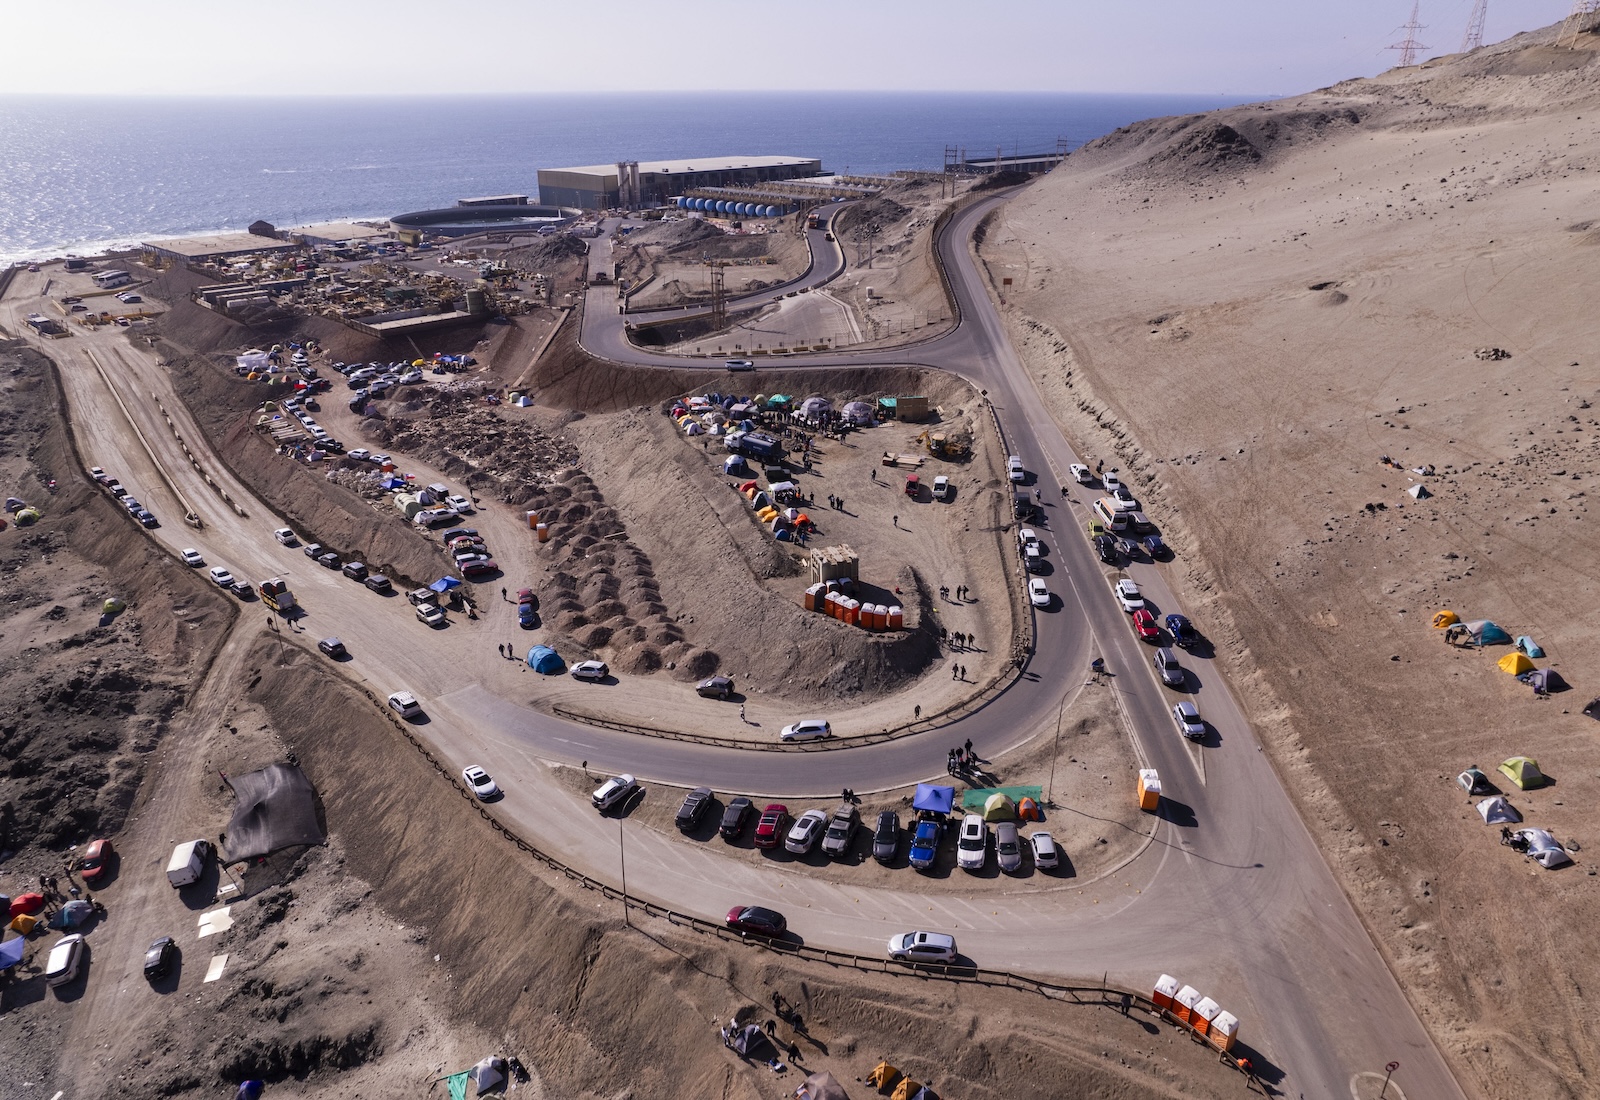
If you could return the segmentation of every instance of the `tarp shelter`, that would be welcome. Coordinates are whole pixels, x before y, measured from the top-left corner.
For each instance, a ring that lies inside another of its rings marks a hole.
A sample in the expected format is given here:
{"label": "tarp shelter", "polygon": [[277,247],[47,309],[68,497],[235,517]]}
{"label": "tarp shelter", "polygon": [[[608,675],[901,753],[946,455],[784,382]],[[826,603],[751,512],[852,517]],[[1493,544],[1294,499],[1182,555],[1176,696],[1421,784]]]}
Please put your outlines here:
{"label": "tarp shelter", "polygon": [[902,1076],[899,1070],[886,1062],[880,1061],[867,1076],[865,1080],[867,1084],[880,1091],[888,1089]]}
{"label": "tarp shelter", "polygon": [[242,372],[252,371],[265,372],[270,368],[270,353],[258,350],[252,350],[236,357],[237,368]]}
{"label": "tarp shelter", "polygon": [[1460,621],[1456,613],[1450,610],[1443,610],[1435,614],[1432,621],[1435,629],[1444,629]]}
{"label": "tarp shelter", "polygon": [[1480,646],[1499,644],[1512,644],[1512,638],[1505,630],[1489,620],[1478,620],[1465,623],[1466,631],[1473,644]]}
{"label": "tarp shelter", "polygon": [[850,1100],[849,1096],[837,1079],[829,1072],[824,1071],[810,1075],[796,1091],[797,1100]]}
{"label": "tarp shelter", "polygon": [[1502,671],[1512,675],[1520,675],[1533,670],[1535,666],[1525,653],[1519,650],[1506,655],[1499,660],[1498,664]]}
{"label": "tarp shelter", "polygon": [[1516,637],[1515,645],[1530,657],[1536,659],[1541,659],[1545,657],[1544,651],[1527,634]]}
{"label": "tarp shelter", "polygon": [[1486,824],[1492,825],[1496,824],[1517,823],[1522,820],[1520,813],[1503,797],[1496,796],[1480,800],[1475,808]]}
{"label": "tarp shelter", "polygon": [[64,904],[56,913],[52,914],[47,923],[50,928],[60,930],[70,930],[75,929],[88,920],[93,911],[91,902],[81,899],[75,899]]}
{"label": "tarp shelter", "polygon": [[1540,787],[1545,783],[1545,779],[1536,761],[1523,755],[1506,760],[1499,766],[1499,770],[1515,783],[1520,789],[1526,790]]}
{"label": "tarp shelter", "polygon": [[236,797],[235,810],[227,828],[224,848],[225,862],[254,859],[289,847],[320,844],[325,841],[325,831],[319,820],[316,793],[309,780],[297,765],[275,764],[266,768],[227,779]]}
{"label": "tarp shelter", "polygon": [[22,960],[26,947],[26,938],[17,937],[0,944],[0,971],[16,965]]}
{"label": "tarp shelter", "polygon": [[954,800],[954,789],[950,787],[918,783],[912,805],[915,810],[947,814],[951,812]]}
{"label": "tarp shelter", "polygon": [[775,394],[765,399],[765,406],[769,409],[775,409],[784,408],[790,405],[794,399],[791,396],[782,394]]}
{"label": "tarp shelter", "polygon": [[1528,841],[1527,855],[1548,869],[1564,865],[1572,862],[1570,857],[1548,831],[1536,828],[1525,828],[1515,834]]}
{"label": "tarp shelter", "polygon": [[536,645],[529,650],[527,657],[527,665],[538,673],[549,675],[553,675],[561,673],[564,667],[564,661],[554,649],[548,646]]}
{"label": "tarp shelter", "polygon": [[846,402],[841,411],[844,418],[851,423],[860,426],[870,426],[873,421],[873,410],[871,405],[860,401]]}
{"label": "tarp shelter", "polygon": [[451,577],[442,577],[428,586],[430,590],[438,594],[443,595],[459,587],[462,583],[459,579]]}
{"label": "tarp shelter", "polygon": [[1544,694],[1565,689],[1568,685],[1555,669],[1536,669],[1521,678],[1532,687],[1537,694]]}
{"label": "tarp shelter", "polygon": [[992,795],[999,793],[1007,795],[1014,803],[1029,796],[1037,801],[1042,797],[1042,786],[1032,785],[1014,785],[985,788],[970,788],[963,791],[960,800],[962,809],[966,811],[982,813],[986,807],[987,801]]}
{"label": "tarp shelter", "polygon": [[984,802],[983,816],[985,821],[1006,821],[1015,819],[1015,804],[1004,792],[996,792],[988,797]]}
{"label": "tarp shelter", "polygon": [[469,1080],[476,1086],[476,1094],[481,1095],[504,1084],[506,1080],[507,1062],[502,1058],[491,1056],[483,1059],[468,1071]]}

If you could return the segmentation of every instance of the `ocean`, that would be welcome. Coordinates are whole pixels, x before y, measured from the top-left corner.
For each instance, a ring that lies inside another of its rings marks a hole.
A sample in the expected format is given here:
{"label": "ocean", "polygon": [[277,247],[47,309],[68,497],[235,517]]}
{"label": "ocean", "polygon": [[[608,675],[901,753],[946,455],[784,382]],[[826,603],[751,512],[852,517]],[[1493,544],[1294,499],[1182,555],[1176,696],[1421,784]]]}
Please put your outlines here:
{"label": "ocean", "polygon": [[382,219],[404,212],[452,205],[460,197],[516,193],[537,197],[537,168],[716,155],[773,154],[820,157],[827,171],[863,173],[941,168],[946,146],[964,147],[971,157],[1052,150],[1062,138],[1072,147],[1141,118],[1203,111],[1243,101],[1215,97],[1054,94],[844,93],[682,93],[385,98],[179,98],[0,96],[0,263],[99,250],[155,238],[240,229],[261,218],[282,227],[345,219]]}

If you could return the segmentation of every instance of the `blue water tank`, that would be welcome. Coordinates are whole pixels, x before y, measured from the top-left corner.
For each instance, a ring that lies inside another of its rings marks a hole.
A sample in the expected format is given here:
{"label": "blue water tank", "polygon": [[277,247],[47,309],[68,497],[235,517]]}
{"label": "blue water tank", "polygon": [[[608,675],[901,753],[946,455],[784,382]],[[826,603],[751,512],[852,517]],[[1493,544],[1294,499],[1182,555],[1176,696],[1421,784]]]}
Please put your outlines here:
{"label": "blue water tank", "polygon": [[753,216],[753,204],[745,203],[740,204],[740,205],[740,214],[744,216]]}
{"label": "blue water tank", "polygon": [[747,204],[737,202],[733,204],[733,213],[741,217],[746,215],[747,211]]}
{"label": "blue water tank", "polygon": [[684,196],[679,196],[676,201],[676,205],[679,209],[683,209],[687,207],[687,200]]}
{"label": "blue water tank", "polygon": [[763,206],[762,217],[772,217],[776,216],[778,212],[776,207],[771,205]]}
{"label": "blue water tank", "polygon": [[726,214],[728,211],[728,203],[724,200],[717,200],[715,204],[717,213]]}
{"label": "blue water tank", "polygon": [[706,211],[709,206],[708,200],[701,198],[697,198],[695,201],[695,209],[699,211]]}

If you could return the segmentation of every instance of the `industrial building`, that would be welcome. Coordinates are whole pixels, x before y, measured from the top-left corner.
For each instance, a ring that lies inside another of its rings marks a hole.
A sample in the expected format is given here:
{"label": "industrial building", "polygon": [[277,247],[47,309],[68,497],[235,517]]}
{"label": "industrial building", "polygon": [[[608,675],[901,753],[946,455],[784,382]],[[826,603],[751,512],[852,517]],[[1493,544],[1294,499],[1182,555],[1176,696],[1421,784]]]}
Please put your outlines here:
{"label": "industrial building", "polygon": [[745,187],[762,183],[822,175],[820,159],[779,156],[733,156],[664,161],[632,162],[538,170],[540,202],[547,205],[599,210],[662,205],[670,198],[696,188]]}
{"label": "industrial building", "polygon": [[161,256],[184,262],[197,262],[254,253],[294,251],[302,246],[298,244],[242,232],[237,232],[145,242],[140,247]]}
{"label": "industrial building", "polygon": [[383,230],[351,222],[333,222],[300,227],[287,231],[290,239],[310,246],[327,246],[343,244],[349,242],[364,242],[389,235]]}

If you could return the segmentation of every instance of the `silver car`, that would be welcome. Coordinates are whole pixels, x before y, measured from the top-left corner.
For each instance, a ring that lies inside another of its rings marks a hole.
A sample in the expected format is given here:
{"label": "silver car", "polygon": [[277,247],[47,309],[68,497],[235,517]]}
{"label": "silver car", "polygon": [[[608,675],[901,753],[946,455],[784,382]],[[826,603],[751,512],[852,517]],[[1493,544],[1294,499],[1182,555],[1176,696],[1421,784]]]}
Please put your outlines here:
{"label": "silver car", "polygon": [[995,833],[997,858],[1001,872],[1014,873],[1022,867],[1021,845],[1017,825],[1012,822],[999,822],[996,827]]}
{"label": "silver car", "polygon": [[793,854],[802,855],[809,853],[822,833],[828,818],[824,811],[816,809],[807,811],[798,818],[790,830],[785,841],[785,849]]}
{"label": "silver car", "polygon": [[1173,706],[1172,712],[1179,731],[1185,738],[1197,741],[1205,736],[1205,725],[1195,705],[1187,699]]}
{"label": "silver car", "polygon": [[1152,658],[1153,664],[1158,673],[1163,684],[1170,687],[1179,687],[1185,682],[1185,673],[1172,649],[1168,647],[1162,647],[1155,651]]}

